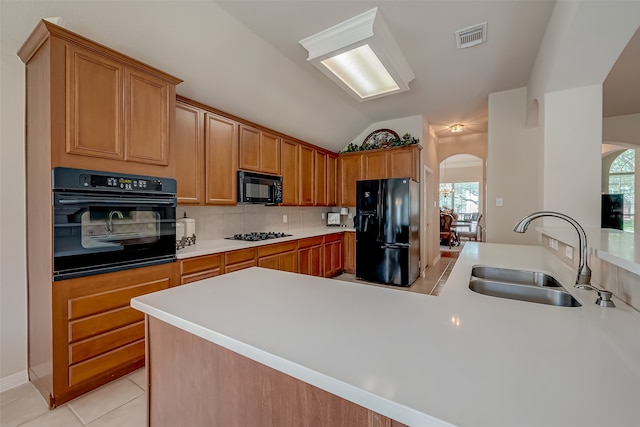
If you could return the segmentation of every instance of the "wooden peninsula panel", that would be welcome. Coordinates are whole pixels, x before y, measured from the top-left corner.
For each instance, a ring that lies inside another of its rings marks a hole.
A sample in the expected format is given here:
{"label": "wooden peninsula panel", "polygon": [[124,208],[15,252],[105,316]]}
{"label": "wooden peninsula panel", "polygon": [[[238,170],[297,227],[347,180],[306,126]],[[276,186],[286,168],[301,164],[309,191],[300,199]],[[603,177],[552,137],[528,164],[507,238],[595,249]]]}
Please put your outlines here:
{"label": "wooden peninsula panel", "polygon": [[257,362],[147,315],[148,412],[149,425],[155,427],[171,427],[179,425],[240,427],[251,426],[271,427],[290,426],[375,427],[401,427],[405,425]]}

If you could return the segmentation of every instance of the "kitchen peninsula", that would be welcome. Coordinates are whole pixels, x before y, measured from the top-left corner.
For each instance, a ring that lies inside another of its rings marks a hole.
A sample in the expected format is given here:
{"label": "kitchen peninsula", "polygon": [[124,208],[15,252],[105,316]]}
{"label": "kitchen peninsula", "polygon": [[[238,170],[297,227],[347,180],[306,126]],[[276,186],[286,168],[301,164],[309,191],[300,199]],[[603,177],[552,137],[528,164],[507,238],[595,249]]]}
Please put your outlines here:
{"label": "kitchen peninsula", "polygon": [[[596,306],[594,292],[572,288],[575,271],[538,246],[467,243],[439,297],[257,268],[252,268],[132,299],[132,306],[147,315],[149,425],[239,425],[460,426],[569,426],[636,425],[640,415],[640,313],[617,299],[615,309]],[[468,286],[472,266],[487,265],[543,271],[554,275],[583,306],[559,307],[491,297],[472,292]]]}

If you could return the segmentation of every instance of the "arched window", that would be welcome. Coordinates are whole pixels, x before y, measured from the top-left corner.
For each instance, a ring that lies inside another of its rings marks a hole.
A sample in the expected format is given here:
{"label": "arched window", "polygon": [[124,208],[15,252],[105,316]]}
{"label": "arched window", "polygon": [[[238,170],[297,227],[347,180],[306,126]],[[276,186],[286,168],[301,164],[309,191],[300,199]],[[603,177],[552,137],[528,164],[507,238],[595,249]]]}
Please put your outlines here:
{"label": "arched window", "polygon": [[623,219],[623,229],[626,231],[634,231],[634,216],[635,208],[634,204],[635,198],[635,149],[629,149],[622,152],[612,163],[609,172],[609,194],[624,194]]}

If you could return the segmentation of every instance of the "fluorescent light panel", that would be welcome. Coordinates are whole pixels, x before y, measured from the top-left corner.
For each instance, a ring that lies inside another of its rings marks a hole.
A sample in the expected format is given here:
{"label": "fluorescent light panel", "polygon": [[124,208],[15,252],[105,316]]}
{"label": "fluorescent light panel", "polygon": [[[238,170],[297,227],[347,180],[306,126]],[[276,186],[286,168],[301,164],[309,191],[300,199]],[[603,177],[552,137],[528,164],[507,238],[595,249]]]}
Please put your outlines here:
{"label": "fluorescent light panel", "polygon": [[301,45],[309,52],[308,60],[321,71],[358,100],[363,101],[408,90],[408,84],[415,76],[379,12],[376,7],[370,10],[300,41]]}
{"label": "fluorescent light panel", "polygon": [[321,63],[333,73],[361,98],[365,99],[370,97],[384,94],[390,92],[399,90],[399,87],[368,44],[359,47],[321,61]]}

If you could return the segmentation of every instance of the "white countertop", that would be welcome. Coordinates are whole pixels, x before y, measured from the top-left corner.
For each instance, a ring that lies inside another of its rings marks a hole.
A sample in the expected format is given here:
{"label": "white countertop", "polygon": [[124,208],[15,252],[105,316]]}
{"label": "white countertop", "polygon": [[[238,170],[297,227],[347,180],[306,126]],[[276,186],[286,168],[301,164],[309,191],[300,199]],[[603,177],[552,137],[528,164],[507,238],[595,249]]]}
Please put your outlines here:
{"label": "white countertop", "polygon": [[[599,426],[637,426],[640,420],[640,313],[616,299],[617,308],[605,308],[595,305],[596,293],[571,287],[576,273],[540,246],[504,245],[468,242],[439,297],[392,289],[263,269],[255,267],[132,299],[132,306],[152,316],[410,426]],[[533,269],[552,273],[582,303],[582,307],[558,307],[484,296],[468,289],[471,266],[478,264]]]}
{"label": "white countertop", "polygon": [[356,231],[352,228],[342,227],[321,227],[317,228],[313,228],[288,231],[285,233],[292,236],[252,242],[238,240],[226,239],[196,240],[196,244],[177,250],[177,259],[182,259],[211,254],[272,244],[318,236],[349,231]]}

